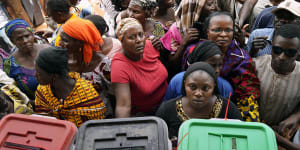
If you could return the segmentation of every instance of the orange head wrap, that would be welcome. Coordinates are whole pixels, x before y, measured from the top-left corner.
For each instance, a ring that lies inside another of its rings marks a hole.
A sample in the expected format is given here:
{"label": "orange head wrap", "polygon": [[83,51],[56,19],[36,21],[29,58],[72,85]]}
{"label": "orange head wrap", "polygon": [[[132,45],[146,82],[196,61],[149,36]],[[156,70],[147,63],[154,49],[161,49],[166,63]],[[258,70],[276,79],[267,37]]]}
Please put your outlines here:
{"label": "orange head wrap", "polygon": [[68,20],[65,24],[64,24],[62,28],[65,33],[71,37],[75,39],[80,40],[84,42],[83,50],[83,54],[84,62],[86,63],[90,63],[93,54],[93,50],[95,51],[99,51],[99,46],[104,43],[103,42],[101,35],[93,23],[90,21],[79,18],[76,18]]}

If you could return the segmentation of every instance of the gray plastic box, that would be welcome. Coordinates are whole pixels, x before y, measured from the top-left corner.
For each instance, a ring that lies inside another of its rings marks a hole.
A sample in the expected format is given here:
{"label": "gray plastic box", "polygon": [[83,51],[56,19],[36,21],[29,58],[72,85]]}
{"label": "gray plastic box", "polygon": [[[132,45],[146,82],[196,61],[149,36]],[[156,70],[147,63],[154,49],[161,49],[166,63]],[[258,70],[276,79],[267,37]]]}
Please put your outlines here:
{"label": "gray plastic box", "polygon": [[135,118],[108,119],[100,120],[91,120],[84,123],[79,129],[76,139],[76,143],[75,150],[168,150],[168,131],[166,123],[161,119],[157,117],[139,117]]}

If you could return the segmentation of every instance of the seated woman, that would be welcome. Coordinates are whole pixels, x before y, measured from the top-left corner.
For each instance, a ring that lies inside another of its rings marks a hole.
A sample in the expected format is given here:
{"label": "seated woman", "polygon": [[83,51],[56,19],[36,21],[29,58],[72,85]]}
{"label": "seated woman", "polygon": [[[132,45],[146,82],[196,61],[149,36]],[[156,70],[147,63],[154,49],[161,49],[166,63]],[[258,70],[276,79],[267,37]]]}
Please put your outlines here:
{"label": "seated woman", "polygon": [[122,44],[123,49],[114,56],[111,67],[111,79],[116,97],[116,109],[115,111],[116,117],[125,117],[145,115],[153,115],[162,101],[167,87],[167,72],[165,68],[159,60],[159,53],[152,45],[150,41],[145,39],[145,37],[142,25],[134,18],[125,18],[117,25],[117,35]]}
{"label": "seated woman", "polygon": [[59,119],[67,120],[72,122],[78,127],[82,125],[85,121],[89,120],[93,120],[102,119],[106,116],[104,114],[106,110],[103,102],[101,98],[97,92],[89,82],[81,78],[78,73],[73,73],[68,75],[68,52],[66,49],[51,47],[42,51],[37,58],[35,67],[36,69],[36,75],[37,79],[40,83],[37,90],[36,95],[35,103],[36,107],[35,111],[38,113],[45,114],[55,117]]}
{"label": "seated woman", "polygon": [[[168,101],[162,104],[157,111],[156,116],[160,117],[167,123],[169,131],[169,137],[173,139],[178,136],[178,131],[180,126],[183,122],[192,118],[206,119],[215,118],[224,118],[225,114],[226,108],[228,101],[220,96],[218,88],[217,79],[217,75],[214,68],[206,62],[197,62],[190,65],[183,77],[182,84],[182,97],[176,98]],[[237,119],[242,120],[241,114],[234,104],[230,101],[228,109],[228,114],[227,118],[232,119]]]}
{"label": "seated woman", "polygon": [[247,121],[260,121],[258,107],[258,101],[260,94],[260,82],[257,76],[254,64],[248,53],[244,49],[240,48],[238,42],[233,39],[234,29],[234,22],[233,18],[231,14],[227,12],[214,12],[207,18],[205,22],[208,39],[217,43],[221,50],[224,57],[223,63],[223,67],[221,71],[221,76],[231,83],[234,89],[233,102],[235,102],[243,117]]}
{"label": "seated woman", "polygon": [[35,60],[41,50],[49,46],[44,44],[40,44],[34,43],[34,39],[33,30],[28,23],[21,19],[16,19],[9,22],[5,25],[5,31],[8,37],[9,37],[13,44],[15,44],[16,48],[11,55],[3,60],[3,69],[5,73],[16,81],[18,88],[28,96],[30,100],[34,100],[34,94],[38,85],[38,83],[34,75],[35,72],[34,65]]}
{"label": "seated woman", "polygon": [[[191,65],[191,64],[202,61],[206,62],[213,66],[218,76],[218,81],[217,79],[218,84],[218,88],[220,92],[220,95],[224,97],[224,98],[228,98],[230,93],[233,94],[233,89],[229,82],[219,76],[222,69],[223,61],[222,53],[220,49],[216,43],[211,41],[205,41],[197,46],[191,53],[188,57],[187,64]],[[181,72],[181,73],[176,74],[171,80],[169,84],[165,95],[164,100],[168,100],[171,99],[181,96],[182,79],[185,72]]]}

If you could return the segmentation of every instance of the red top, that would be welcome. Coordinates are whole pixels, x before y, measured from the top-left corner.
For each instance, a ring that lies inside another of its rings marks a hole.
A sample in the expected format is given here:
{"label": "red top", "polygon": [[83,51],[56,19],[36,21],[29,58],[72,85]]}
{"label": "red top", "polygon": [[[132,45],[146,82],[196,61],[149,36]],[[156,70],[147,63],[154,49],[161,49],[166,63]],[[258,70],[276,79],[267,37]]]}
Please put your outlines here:
{"label": "red top", "polygon": [[166,90],[168,85],[167,84],[167,79],[168,75],[167,71],[159,59],[160,53],[154,48],[149,40],[147,40],[145,46],[144,50],[143,57],[140,61],[133,61],[129,59],[121,53],[119,52],[115,55],[112,61],[111,68],[111,83],[130,83],[131,98],[132,110],[132,114],[139,112],[150,112],[155,110],[162,101]]}

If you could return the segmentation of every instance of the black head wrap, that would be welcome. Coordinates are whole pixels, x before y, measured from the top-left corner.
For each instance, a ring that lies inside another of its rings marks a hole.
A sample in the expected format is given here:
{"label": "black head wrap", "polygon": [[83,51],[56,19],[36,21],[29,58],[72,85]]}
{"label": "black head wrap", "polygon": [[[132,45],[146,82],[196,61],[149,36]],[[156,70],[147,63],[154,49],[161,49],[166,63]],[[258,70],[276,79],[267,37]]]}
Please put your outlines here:
{"label": "black head wrap", "polygon": [[219,95],[220,93],[218,89],[217,76],[217,75],[214,68],[209,64],[205,62],[197,62],[195,63],[194,63],[189,66],[187,70],[184,74],[182,84],[181,92],[183,96],[186,96],[185,85],[185,81],[188,76],[192,73],[196,71],[201,70],[208,73],[214,80],[215,85],[214,88],[214,93],[215,95]]}
{"label": "black head wrap", "polygon": [[222,55],[222,53],[220,49],[216,43],[211,41],[206,41],[202,43],[197,45],[190,55],[188,56],[187,60],[188,64],[192,64],[196,62],[204,61],[209,58],[217,54]]}
{"label": "black head wrap", "polygon": [[63,49],[58,47],[50,47],[45,49],[40,52],[38,57],[36,60],[36,64],[43,70],[50,74],[58,74],[62,77],[67,77],[68,71],[69,73],[68,64],[68,53],[67,49]]}

